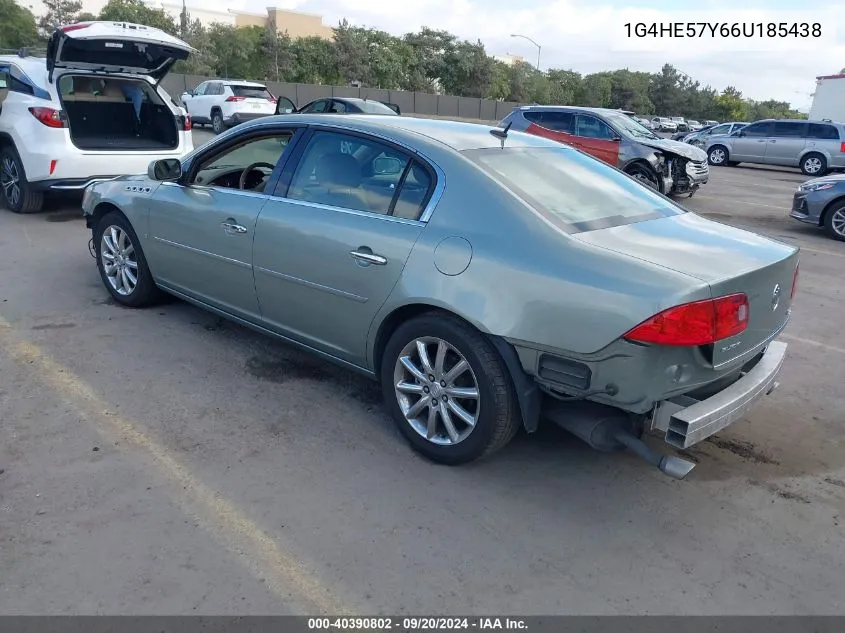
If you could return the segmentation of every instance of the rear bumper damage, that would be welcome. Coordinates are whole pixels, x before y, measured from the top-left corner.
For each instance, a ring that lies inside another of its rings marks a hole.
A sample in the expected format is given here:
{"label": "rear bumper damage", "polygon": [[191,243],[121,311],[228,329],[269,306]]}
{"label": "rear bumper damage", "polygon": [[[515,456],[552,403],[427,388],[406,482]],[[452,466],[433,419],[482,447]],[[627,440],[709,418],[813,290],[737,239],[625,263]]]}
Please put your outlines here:
{"label": "rear bumper damage", "polygon": [[758,363],[734,383],[709,398],[699,400],[686,396],[681,396],[660,402],[656,407],[651,420],[651,430],[665,433],[665,442],[677,448],[686,449],[717,433],[742,417],[765,396],[773,392],[779,386],[776,380],[782,368],[787,348],[787,343],[776,341],[769,344]]}

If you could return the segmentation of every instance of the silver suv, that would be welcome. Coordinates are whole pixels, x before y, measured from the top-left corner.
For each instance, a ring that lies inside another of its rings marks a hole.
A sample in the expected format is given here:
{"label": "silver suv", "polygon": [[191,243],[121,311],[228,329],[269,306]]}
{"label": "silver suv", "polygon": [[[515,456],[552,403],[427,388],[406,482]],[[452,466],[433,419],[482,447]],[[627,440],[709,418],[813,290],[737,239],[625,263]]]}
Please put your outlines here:
{"label": "silver suv", "polygon": [[711,135],[707,141],[708,162],[712,165],[735,165],[743,162],[798,167],[807,176],[822,176],[831,169],[841,169],[845,167],[845,125],[829,121],[783,120],[770,119],[754,122],[737,131],[723,135]]}

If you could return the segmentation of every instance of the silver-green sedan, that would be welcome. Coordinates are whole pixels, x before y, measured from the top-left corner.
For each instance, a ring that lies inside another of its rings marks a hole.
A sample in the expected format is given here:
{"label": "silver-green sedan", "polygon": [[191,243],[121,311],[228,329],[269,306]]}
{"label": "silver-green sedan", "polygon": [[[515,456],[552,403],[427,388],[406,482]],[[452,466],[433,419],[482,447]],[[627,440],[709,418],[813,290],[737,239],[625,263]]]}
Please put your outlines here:
{"label": "silver-green sedan", "polygon": [[106,290],[121,304],[137,308],[153,304],[164,291],[381,381],[386,404],[401,431],[417,451],[440,463],[461,464],[500,450],[521,428],[534,432],[542,420],[552,420],[601,450],[630,449],[674,477],[684,477],[693,464],[649,449],[641,438],[648,431],[661,433],[669,445],[684,449],[725,428],[776,387],[787,345],[774,340],[788,323],[798,268],[798,251],[793,247],[700,218],[621,172],[577,150],[540,137],[482,125],[404,117],[303,115],[269,117],[233,128],[185,157],[154,162],[146,175],[126,176],[89,187],[82,206],[93,236],[92,247]]}

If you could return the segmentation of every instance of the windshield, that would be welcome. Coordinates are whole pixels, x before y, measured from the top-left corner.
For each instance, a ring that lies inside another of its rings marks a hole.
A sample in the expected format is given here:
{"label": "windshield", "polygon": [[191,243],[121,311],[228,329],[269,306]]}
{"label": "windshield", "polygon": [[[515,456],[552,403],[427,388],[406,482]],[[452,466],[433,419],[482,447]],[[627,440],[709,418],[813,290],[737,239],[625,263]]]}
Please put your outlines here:
{"label": "windshield", "polygon": [[661,195],[627,175],[594,158],[575,150],[563,147],[542,147],[468,150],[463,153],[491,176],[513,192],[538,211],[570,232],[593,230],[680,214],[683,210]]}
{"label": "windshield", "polygon": [[609,114],[605,117],[615,128],[630,137],[652,139],[660,139],[652,131],[642,125],[631,117],[621,114]]}
{"label": "windshield", "polygon": [[372,101],[366,100],[357,103],[363,112],[370,114],[379,114],[396,115],[395,111],[382,103],[377,101]]}

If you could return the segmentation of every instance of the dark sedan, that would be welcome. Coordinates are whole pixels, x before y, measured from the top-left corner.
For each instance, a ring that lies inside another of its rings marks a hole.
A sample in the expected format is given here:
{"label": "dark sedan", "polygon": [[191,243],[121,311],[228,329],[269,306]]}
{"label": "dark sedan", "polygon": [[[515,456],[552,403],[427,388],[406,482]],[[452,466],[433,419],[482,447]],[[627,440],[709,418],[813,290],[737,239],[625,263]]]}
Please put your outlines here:
{"label": "dark sedan", "polygon": [[[303,114],[366,114],[395,116],[401,114],[399,107],[394,104],[386,104],[381,101],[357,98],[347,98],[330,97],[315,100],[294,111]],[[291,110],[282,110],[282,99],[278,99],[279,109],[275,114],[283,114]]]}
{"label": "dark sedan", "polygon": [[802,222],[825,228],[830,237],[845,242],[845,174],[826,176],[810,180],[800,185],[794,196],[791,217]]}

